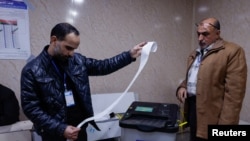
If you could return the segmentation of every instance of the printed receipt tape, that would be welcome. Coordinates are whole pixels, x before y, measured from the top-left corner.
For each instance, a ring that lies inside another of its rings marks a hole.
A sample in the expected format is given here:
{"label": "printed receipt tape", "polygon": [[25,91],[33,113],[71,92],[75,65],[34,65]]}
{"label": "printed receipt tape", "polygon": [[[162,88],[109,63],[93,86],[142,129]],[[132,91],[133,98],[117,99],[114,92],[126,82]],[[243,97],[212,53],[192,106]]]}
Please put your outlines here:
{"label": "printed receipt tape", "polygon": [[122,94],[120,97],[119,96],[115,102],[114,102],[107,108],[102,112],[97,114],[94,116],[86,119],[79,124],[78,125],[77,127],[79,128],[87,122],[90,121],[99,119],[105,116],[105,115],[109,115],[111,111],[119,102],[124,96],[128,91],[140,73],[144,67],[147,62],[149,54],[151,53],[149,52],[156,52],[157,48],[157,46],[156,42],[148,42],[143,48],[141,54],[140,65],[138,70],[136,74],[126,89]]}

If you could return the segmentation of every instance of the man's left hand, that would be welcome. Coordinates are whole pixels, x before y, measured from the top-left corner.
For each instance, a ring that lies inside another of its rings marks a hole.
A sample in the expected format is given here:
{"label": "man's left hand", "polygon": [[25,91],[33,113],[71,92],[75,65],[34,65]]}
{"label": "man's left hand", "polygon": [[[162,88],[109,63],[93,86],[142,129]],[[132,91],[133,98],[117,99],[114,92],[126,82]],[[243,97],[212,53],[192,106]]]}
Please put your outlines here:
{"label": "man's left hand", "polygon": [[131,49],[130,52],[132,58],[136,58],[141,55],[141,51],[143,46],[147,44],[147,42],[142,42],[138,44]]}

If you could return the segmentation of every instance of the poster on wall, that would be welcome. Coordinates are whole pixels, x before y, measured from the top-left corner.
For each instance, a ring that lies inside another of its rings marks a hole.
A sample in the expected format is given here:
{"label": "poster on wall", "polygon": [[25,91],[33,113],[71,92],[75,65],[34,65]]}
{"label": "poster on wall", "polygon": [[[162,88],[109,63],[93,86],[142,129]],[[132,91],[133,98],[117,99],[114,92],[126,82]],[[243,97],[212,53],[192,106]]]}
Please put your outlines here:
{"label": "poster on wall", "polygon": [[29,26],[29,18],[27,6],[23,1],[7,0],[0,0],[0,59],[28,59],[30,55],[30,45]]}

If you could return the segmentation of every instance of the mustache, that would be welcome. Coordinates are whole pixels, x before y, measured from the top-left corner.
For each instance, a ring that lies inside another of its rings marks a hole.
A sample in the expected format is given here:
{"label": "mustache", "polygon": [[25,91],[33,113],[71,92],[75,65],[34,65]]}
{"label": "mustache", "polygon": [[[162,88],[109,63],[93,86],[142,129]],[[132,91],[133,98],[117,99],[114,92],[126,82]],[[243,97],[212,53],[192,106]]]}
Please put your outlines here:
{"label": "mustache", "polygon": [[206,43],[202,41],[199,41],[199,45],[202,46],[206,45]]}

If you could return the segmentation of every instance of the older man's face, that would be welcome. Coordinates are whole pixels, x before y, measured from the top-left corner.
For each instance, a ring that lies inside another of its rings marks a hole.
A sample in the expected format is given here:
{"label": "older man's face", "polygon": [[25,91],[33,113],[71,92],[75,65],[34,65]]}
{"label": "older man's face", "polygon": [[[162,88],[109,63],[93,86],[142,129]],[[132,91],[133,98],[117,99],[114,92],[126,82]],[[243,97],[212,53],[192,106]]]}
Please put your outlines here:
{"label": "older man's face", "polygon": [[219,32],[220,34],[219,30],[218,30],[213,26],[214,25],[208,22],[202,22],[197,25],[197,33],[199,45],[201,48],[205,48],[207,47],[216,41],[219,37]]}

